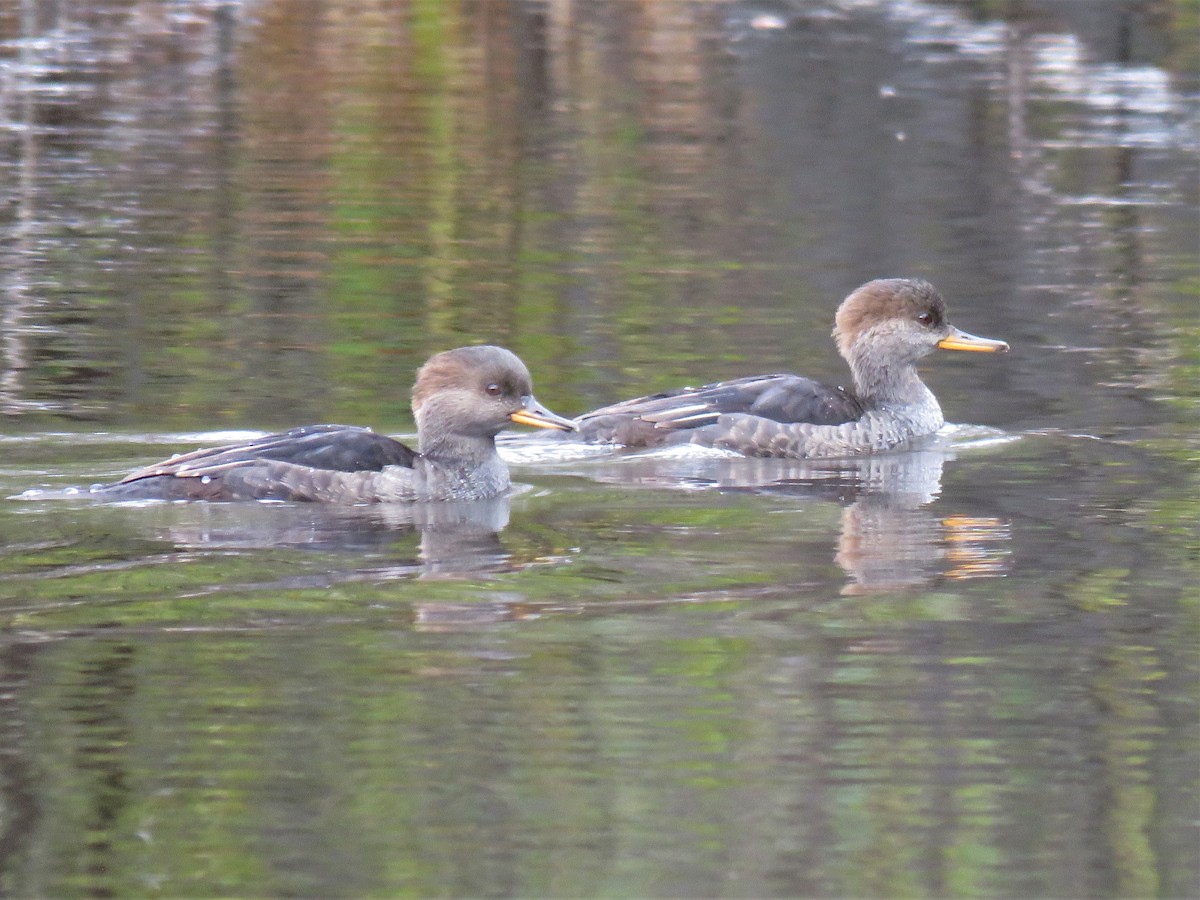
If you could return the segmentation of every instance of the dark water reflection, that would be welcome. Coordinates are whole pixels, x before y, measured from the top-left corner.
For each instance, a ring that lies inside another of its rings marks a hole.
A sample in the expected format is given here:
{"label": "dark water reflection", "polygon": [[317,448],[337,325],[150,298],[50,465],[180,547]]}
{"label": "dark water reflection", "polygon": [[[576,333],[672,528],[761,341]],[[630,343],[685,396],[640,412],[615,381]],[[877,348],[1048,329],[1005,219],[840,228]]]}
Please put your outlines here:
{"label": "dark water reflection", "polygon": [[[1192,2],[691,2],[310,3],[287,0],[18,0],[0,8],[0,496],[0,569],[0,895],[1194,896],[1200,893],[1197,824],[1197,353],[1197,14]],[[668,453],[586,453],[521,435],[503,443],[522,489],[497,503],[405,509],[93,503],[85,489],[137,465],[244,430],[336,420],[407,432],[410,375],[429,353],[469,341],[506,343],[530,363],[541,400],[564,413],[683,383],[775,370],[845,379],[827,332],[837,300],[867,278],[898,274],[928,277],[944,291],[959,326],[1010,341],[1007,357],[935,356],[924,372],[954,426],[924,451],[820,465]]]}

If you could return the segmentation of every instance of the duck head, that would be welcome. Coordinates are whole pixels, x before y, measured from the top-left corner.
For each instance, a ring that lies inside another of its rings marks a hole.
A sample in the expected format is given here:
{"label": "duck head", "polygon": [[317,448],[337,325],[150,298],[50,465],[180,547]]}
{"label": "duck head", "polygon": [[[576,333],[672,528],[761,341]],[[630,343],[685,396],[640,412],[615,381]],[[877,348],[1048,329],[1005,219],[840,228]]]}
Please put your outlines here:
{"label": "duck head", "polygon": [[537,427],[571,431],[576,427],[573,422],[546,409],[534,398],[531,377],[525,365],[515,354],[501,347],[483,345],[459,348],[436,354],[420,368],[413,391],[413,408],[423,453],[449,439],[459,438],[491,440],[505,427],[513,422]]}

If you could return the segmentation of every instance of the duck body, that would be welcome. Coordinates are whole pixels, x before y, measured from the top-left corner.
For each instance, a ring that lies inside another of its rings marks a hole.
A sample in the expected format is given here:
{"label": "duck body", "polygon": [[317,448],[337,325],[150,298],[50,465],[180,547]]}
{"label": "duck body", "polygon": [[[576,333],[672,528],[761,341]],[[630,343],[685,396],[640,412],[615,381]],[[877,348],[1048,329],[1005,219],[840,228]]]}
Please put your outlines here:
{"label": "duck body", "polygon": [[1007,343],[966,334],[946,322],[944,300],[928,282],[911,279],[880,279],[865,284],[850,294],[838,309],[833,334],[840,352],[851,368],[852,388],[829,386],[802,376],[782,374],[753,376],[639,397],[586,413],[576,420],[580,437],[587,441],[645,447],[687,442],[731,450],[753,457],[834,458],[888,450],[912,444],[937,432],[945,422],[938,400],[918,376],[916,362],[937,348],[990,352],[1007,351]]}
{"label": "duck body", "polygon": [[787,374],[770,374],[746,377],[662,392],[619,403],[585,414],[579,418],[579,434],[585,441],[642,447],[684,442],[701,442],[716,437],[711,428],[722,415],[745,415],[781,423],[807,422],[833,426],[855,421],[866,412],[857,397],[840,387],[829,387],[806,377]]}
{"label": "duck body", "polygon": [[285,500],[351,504],[486,499],[502,495],[511,485],[508,469],[496,451],[495,436],[510,422],[571,431],[574,423],[543,408],[533,396],[530,375],[517,356],[500,347],[479,346],[446,351],[431,358],[419,371],[412,397],[421,451],[367,428],[342,425],[311,425],[238,443],[197,450],[134,471],[115,484],[97,488],[97,492],[120,499],[211,500]]}

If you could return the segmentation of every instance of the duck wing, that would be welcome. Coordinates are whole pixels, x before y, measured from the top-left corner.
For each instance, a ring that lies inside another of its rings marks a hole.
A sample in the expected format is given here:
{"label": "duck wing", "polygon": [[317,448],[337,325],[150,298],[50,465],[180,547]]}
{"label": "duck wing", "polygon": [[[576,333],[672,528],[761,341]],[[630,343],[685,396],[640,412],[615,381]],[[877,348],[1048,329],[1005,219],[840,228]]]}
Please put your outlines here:
{"label": "duck wing", "polygon": [[747,377],[658,393],[614,404],[582,415],[577,419],[583,439],[592,442],[619,443],[634,447],[651,446],[689,440],[693,429],[715,424],[721,415],[733,413],[749,414],[782,423],[801,423],[836,425],[855,420],[863,414],[862,404],[852,393],[840,387],[831,387],[805,377],[787,374],[772,374]]}
{"label": "duck wing", "polygon": [[243,442],[200,449],[133,471],[111,488],[122,496],[155,497],[170,499],[255,499],[328,500],[354,489],[353,477],[356,473],[362,479],[391,465],[411,469],[420,455],[406,445],[366,428],[340,425],[309,425]]}

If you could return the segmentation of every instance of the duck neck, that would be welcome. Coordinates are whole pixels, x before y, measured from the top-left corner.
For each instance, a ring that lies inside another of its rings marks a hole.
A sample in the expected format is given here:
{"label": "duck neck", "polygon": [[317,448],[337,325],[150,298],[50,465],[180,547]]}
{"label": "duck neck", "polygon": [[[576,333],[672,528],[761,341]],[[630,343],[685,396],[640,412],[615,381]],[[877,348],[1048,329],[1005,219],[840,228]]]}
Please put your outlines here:
{"label": "duck neck", "polygon": [[422,484],[422,492],[427,499],[444,500],[473,500],[497,496],[508,490],[511,484],[507,467],[497,452],[494,437],[488,435],[474,436],[434,434],[423,434],[421,440],[421,456],[416,468]]}
{"label": "duck neck", "polygon": [[848,360],[851,368],[858,397],[868,407],[880,408],[939,407],[933,394],[921,380],[913,362],[890,363],[882,362],[868,354],[855,354]]}
{"label": "duck neck", "polygon": [[420,434],[420,449],[422,457],[431,462],[443,465],[453,464],[457,466],[478,467],[498,457],[494,437],[490,435],[475,435],[449,434],[437,431]]}

